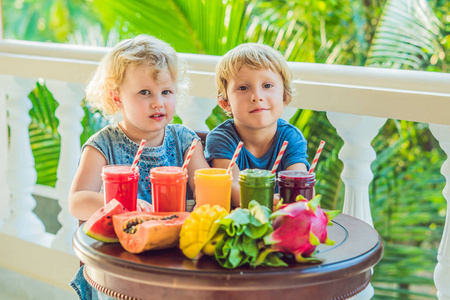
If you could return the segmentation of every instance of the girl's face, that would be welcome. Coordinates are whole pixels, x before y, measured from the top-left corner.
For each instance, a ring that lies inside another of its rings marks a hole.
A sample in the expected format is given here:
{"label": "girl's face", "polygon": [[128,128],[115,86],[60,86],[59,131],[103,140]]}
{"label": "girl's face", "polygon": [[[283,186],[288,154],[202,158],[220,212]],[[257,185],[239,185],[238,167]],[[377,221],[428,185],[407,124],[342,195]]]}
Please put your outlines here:
{"label": "girl's face", "polygon": [[282,78],[280,74],[276,73],[269,69],[254,69],[244,66],[239,71],[236,77],[228,81],[227,92],[228,98],[223,108],[232,113],[236,126],[253,130],[258,129],[276,128],[277,121],[282,115],[284,107],[283,95],[284,89]]}
{"label": "girl's face", "polygon": [[152,70],[145,66],[130,66],[126,69],[123,82],[119,87],[117,92],[113,92],[113,100],[117,107],[121,110],[123,117],[123,126],[127,135],[133,140],[139,143],[140,139],[145,139],[149,142],[148,145],[151,146],[151,140],[154,139],[162,141],[165,126],[172,120],[175,112],[175,90],[176,86],[174,81],[167,69],[161,70],[155,80]]}

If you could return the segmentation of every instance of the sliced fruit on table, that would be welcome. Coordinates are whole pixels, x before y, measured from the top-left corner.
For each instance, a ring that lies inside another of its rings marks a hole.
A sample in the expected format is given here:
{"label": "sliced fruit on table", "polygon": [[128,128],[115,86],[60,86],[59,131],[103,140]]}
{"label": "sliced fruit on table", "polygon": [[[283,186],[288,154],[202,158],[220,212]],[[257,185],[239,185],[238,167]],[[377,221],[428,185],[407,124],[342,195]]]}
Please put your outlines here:
{"label": "sliced fruit on table", "polygon": [[118,238],[115,232],[112,221],[112,217],[115,215],[122,214],[128,212],[120,202],[114,199],[107,204],[95,212],[83,225],[83,231],[89,236],[97,240],[104,242],[110,243],[119,242]]}
{"label": "sliced fruit on table", "polygon": [[203,253],[210,255],[214,255],[214,250],[211,254],[211,249],[215,244],[208,244],[213,238],[219,227],[218,221],[228,214],[227,210],[218,205],[211,206],[209,205],[204,205],[195,209],[187,219],[182,227],[180,235],[180,248],[186,257],[192,259],[197,256],[207,244],[208,246]]}
{"label": "sliced fruit on table", "polygon": [[189,212],[131,212],[113,216],[113,222],[115,231],[123,248],[130,253],[139,253],[150,250],[165,249],[177,246],[181,229],[183,224],[190,214]]}
{"label": "sliced fruit on table", "polygon": [[339,214],[339,211],[323,211],[320,206],[321,195],[317,195],[309,201],[301,196],[297,197],[297,202],[289,204],[283,205],[275,212],[271,214],[270,220],[273,220],[273,233],[264,237],[264,242],[274,251],[279,251],[286,254],[293,254],[297,262],[319,262],[321,261],[313,256],[316,249],[319,244],[333,245],[335,243],[329,239],[327,231],[327,226],[333,224],[330,220]]}

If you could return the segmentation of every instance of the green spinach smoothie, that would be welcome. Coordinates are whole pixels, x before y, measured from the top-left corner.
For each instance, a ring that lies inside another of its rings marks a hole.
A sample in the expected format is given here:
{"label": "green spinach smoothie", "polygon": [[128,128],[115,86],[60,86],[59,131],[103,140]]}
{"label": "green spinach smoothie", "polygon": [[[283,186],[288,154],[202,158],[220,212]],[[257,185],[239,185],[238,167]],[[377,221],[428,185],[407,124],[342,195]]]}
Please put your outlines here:
{"label": "green spinach smoothie", "polygon": [[269,170],[251,169],[247,169],[239,172],[239,176],[240,192],[240,202],[241,208],[248,208],[248,205],[251,200],[256,200],[260,204],[267,207],[271,210],[273,209],[273,199],[276,179],[274,174],[272,174]]}

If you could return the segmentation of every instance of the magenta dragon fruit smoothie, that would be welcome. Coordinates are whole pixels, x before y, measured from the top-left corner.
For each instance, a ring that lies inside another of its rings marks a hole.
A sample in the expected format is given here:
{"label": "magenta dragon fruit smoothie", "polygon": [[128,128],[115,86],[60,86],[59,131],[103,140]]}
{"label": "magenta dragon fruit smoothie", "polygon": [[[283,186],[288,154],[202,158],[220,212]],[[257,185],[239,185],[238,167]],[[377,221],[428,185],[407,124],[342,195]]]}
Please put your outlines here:
{"label": "magenta dragon fruit smoothie", "polygon": [[278,180],[280,196],[280,199],[283,199],[283,203],[295,203],[298,195],[302,195],[304,197],[309,200],[313,198],[314,194],[315,177],[315,173],[310,173],[306,171],[301,171],[288,170],[284,171],[280,171],[278,174]]}

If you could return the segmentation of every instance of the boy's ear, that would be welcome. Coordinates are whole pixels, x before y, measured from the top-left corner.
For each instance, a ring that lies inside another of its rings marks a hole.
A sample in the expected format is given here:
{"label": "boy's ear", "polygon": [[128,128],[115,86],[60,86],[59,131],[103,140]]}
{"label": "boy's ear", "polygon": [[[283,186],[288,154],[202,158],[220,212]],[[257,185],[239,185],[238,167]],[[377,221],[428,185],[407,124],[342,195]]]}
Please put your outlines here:
{"label": "boy's ear", "polygon": [[118,108],[122,108],[122,103],[119,95],[117,90],[112,90],[110,93],[111,99],[112,97],[113,102]]}
{"label": "boy's ear", "polygon": [[283,101],[284,107],[285,107],[289,104],[292,99],[292,97],[287,98],[289,97],[285,94],[283,96]]}
{"label": "boy's ear", "polygon": [[224,110],[228,112],[231,112],[231,106],[229,104],[228,100],[224,99],[222,96],[222,94],[219,94],[217,98],[218,98],[218,105]]}

